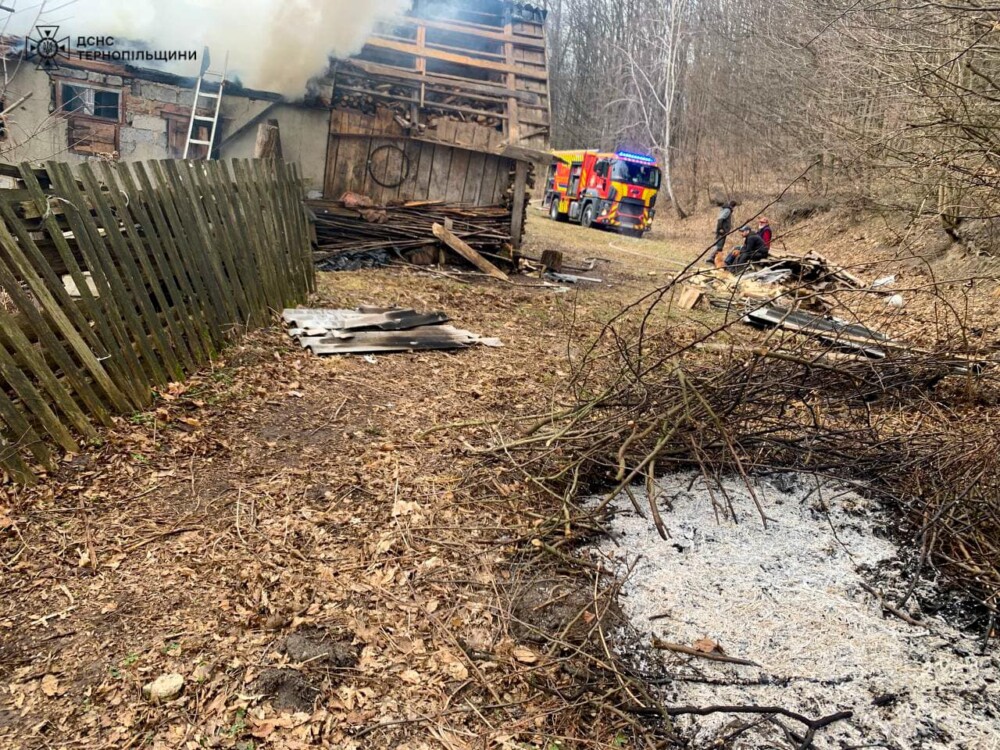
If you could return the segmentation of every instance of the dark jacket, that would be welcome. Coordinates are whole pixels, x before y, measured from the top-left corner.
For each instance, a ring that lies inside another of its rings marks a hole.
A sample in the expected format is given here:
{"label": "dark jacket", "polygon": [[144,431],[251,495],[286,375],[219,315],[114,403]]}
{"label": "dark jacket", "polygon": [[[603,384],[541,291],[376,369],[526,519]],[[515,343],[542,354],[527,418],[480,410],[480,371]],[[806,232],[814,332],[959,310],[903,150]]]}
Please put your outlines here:
{"label": "dark jacket", "polygon": [[768,258],[769,250],[761,236],[751,231],[744,240],[743,248],[740,253],[739,260],[743,263],[751,263],[764,258]]}
{"label": "dark jacket", "polygon": [[730,233],[732,229],[732,219],[733,211],[731,207],[727,206],[723,206],[718,217],[716,229],[715,231],[716,237],[721,237]]}

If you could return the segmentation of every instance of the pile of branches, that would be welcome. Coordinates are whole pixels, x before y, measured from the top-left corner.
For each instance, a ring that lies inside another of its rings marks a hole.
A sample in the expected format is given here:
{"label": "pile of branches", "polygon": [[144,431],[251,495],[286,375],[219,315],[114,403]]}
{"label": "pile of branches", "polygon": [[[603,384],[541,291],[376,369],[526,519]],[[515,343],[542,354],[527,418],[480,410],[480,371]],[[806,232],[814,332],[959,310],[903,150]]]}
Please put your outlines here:
{"label": "pile of branches", "polygon": [[[753,332],[733,318],[710,330],[684,332],[665,315],[682,276],[623,311],[609,323],[576,367],[573,402],[515,436],[501,435],[497,451],[519,468],[523,475],[564,506],[564,516],[592,519],[631,486],[674,470],[700,469],[707,478],[740,475],[751,485],[752,477],[791,470],[842,480],[899,508],[919,551],[912,570],[914,582],[935,565],[995,615],[1000,600],[1000,470],[996,452],[998,443],[996,355],[963,350],[969,339],[958,326],[940,325],[956,335],[916,348],[895,347],[883,360],[846,355],[834,345],[782,331]],[[606,493],[599,509],[578,508],[575,498],[597,490]],[[664,539],[668,532],[654,500],[639,512],[651,518]],[[955,368],[956,355],[973,356],[986,364],[970,369]]]}

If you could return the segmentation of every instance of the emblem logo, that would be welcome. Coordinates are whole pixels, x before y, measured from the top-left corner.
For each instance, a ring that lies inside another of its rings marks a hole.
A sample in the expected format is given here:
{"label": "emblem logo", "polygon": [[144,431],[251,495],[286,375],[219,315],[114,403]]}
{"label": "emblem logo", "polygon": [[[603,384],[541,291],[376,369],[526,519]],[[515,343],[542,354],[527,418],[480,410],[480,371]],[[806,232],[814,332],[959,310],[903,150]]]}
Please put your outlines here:
{"label": "emblem logo", "polygon": [[69,36],[58,38],[59,27],[39,25],[35,29],[35,37],[27,37],[26,42],[27,51],[29,58],[37,61],[37,69],[48,71],[59,69],[58,58],[69,59]]}

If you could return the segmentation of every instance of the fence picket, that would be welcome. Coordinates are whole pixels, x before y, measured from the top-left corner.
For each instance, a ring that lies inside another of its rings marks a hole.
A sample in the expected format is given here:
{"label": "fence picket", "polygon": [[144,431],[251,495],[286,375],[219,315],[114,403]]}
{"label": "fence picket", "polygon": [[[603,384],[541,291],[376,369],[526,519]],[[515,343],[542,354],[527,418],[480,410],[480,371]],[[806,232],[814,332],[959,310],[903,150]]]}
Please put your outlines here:
{"label": "fence picket", "polygon": [[[69,329],[59,324],[60,331],[68,341],[73,351],[86,368],[85,374],[90,374],[114,409],[121,411],[127,410],[131,404],[140,405],[141,400],[131,381],[126,376],[123,364],[111,356],[108,346],[116,341],[109,318],[103,311],[99,301],[92,293],[84,275],[53,212],[49,210],[48,200],[34,172],[27,163],[22,163],[20,167],[21,177],[37,207],[44,215],[43,225],[81,295],[82,311],[72,304],[68,294],[61,298],[62,304],[60,311],[64,311],[72,325]],[[21,222],[9,218],[10,226],[19,227]],[[33,242],[25,242],[25,248],[30,251],[33,246]],[[59,282],[54,282],[55,291],[61,291]],[[91,329],[88,320],[94,321],[95,330]],[[38,264],[46,265],[43,258]],[[124,384],[121,389],[115,382]]]}
{"label": "fence picket", "polygon": [[[127,163],[117,163],[115,168],[128,196],[132,197],[126,209],[140,227],[151,248],[158,271],[165,284],[176,315],[171,317],[176,319],[184,330],[182,335],[185,352],[186,365],[191,371],[210,354],[203,347],[203,339],[196,326],[195,317],[190,306],[193,298],[187,275],[176,261],[176,255],[168,229],[165,224],[153,218],[147,206],[148,194],[140,194]],[[154,201],[149,201],[150,208],[156,205]]]}
{"label": "fence picket", "polygon": [[111,358],[121,357],[131,376],[128,382],[135,384],[136,405],[141,406],[149,402],[148,390],[150,382],[132,342],[130,332],[139,327],[135,321],[135,308],[131,307],[125,290],[116,270],[108,257],[98,229],[89,212],[79,207],[87,205],[85,197],[76,185],[76,181],[67,166],[51,162],[47,166],[47,172],[57,193],[66,204],[63,210],[99,294],[115,337],[116,347],[108,343]]}
{"label": "fence picket", "polygon": [[[152,304],[152,299],[136,261],[138,253],[134,253],[122,235],[118,219],[114,215],[108,202],[108,193],[103,192],[89,164],[83,163],[79,170],[107,239],[106,247],[112,260],[120,271],[122,280],[135,305],[129,307],[134,313],[133,337],[143,355],[147,360],[156,382],[162,384],[183,378],[183,372],[176,355],[167,340]],[[109,192],[119,189],[116,184],[109,184]],[[159,281],[153,279],[157,286]]]}
{"label": "fence picket", "polygon": [[[300,184],[294,169],[281,164],[195,162],[81,165],[75,175],[66,164],[48,162],[44,173],[21,164],[22,189],[0,192],[0,285],[9,295],[8,309],[0,309],[0,468],[16,482],[34,483],[33,465],[53,467],[53,450],[78,451],[78,437],[95,437],[95,423],[110,424],[112,414],[146,406],[152,398],[151,387],[182,377],[215,356],[234,330],[267,323],[276,308],[303,300],[314,283]],[[67,272],[78,291],[71,294],[60,277]],[[21,219],[16,206],[25,205],[32,219]]]}

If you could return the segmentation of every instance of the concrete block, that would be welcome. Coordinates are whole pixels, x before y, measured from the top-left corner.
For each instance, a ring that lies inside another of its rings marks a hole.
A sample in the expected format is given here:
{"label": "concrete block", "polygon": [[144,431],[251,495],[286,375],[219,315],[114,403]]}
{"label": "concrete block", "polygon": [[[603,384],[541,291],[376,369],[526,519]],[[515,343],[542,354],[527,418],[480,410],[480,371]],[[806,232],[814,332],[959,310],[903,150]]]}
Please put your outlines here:
{"label": "concrete block", "polygon": [[135,114],[132,118],[131,124],[133,128],[150,131],[158,132],[165,132],[167,123],[163,118],[148,114]]}
{"label": "concrete block", "polygon": [[132,146],[133,149],[130,155],[131,158],[141,160],[163,159],[170,157],[166,145],[166,137],[159,139],[152,143],[137,143]]}
{"label": "concrete block", "polygon": [[120,134],[120,142],[123,144],[127,143],[134,144],[148,144],[157,142],[161,134],[153,131],[126,127],[121,129]]}
{"label": "concrete block", "polygon": [[141,86],[141,96],[146,99],[169,103],[179,103],[179,96],[180,90],[174,87],[148,82],[143,82]]}

